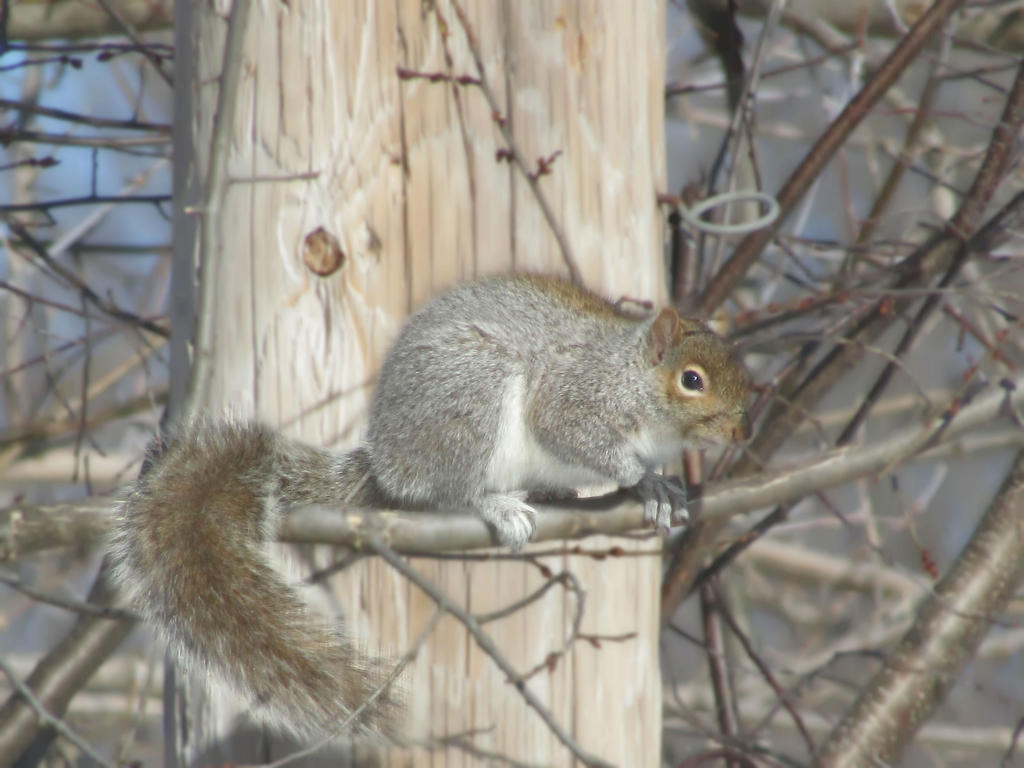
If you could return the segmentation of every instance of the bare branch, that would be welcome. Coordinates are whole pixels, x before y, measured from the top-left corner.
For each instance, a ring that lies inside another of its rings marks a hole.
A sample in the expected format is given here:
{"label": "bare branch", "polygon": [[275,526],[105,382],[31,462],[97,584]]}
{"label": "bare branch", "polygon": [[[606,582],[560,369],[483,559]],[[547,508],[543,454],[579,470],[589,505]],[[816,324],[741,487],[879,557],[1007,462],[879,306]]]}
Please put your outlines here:
{"label": "bare branch", "polygon": [[[0,768],[5,768],[18,758],[44,727],[51,724],[40,717],[40,707],[55,719],[63,717],[71,698],[86,682],[96,669],[122,641],[135,625],[135,621],[84,614],[79,617],[71,631],[45,656],[25,682],[25,686],[35,697],[31,701],[21,692],[14,693],[0,709]],[[88,597],[89,603],[108,604],[112,598],[106,580],[106,568],[101,568]]]}
{"label": "bare branch", "polygon": [[138,46],[139,51],[148,58],[158,74],[168,86],[173,86],[173,80],[171,74],[166,71],[162,58],[154,53],[140,36],[131,19],[124,13],[115,0],[97,0],[114,21],[121,32]]}
{"label": "bare branch", "polygon": [[219,257],[224,246],[219,237],[216,222],[229,186],[228,163],[238,86],[243,71],[245,35],[252,3],[248,0],[233,0],[227,26],[228,30],[223,52],[218,95],[211,139],[208,165],[200,209],[192,213],[199,213],[199,294],[191,375],[184,411],[190,414],[198,403],[205,402],[214,362],[211,358],[215,342],[213,324],[216,280],[213,273],[214,265],[222,261]]}
{"label": "bare branch", "polygon": [[[51,713],[33,692],[31,688],[19,679],[15,673],[1,657],[0,659],[0,669],[7,677],[19,696],[31,706],[41,723],[47,727],[55,730],[62,737],[70,741],[77,746],[94,761],[108,768],[114,768],[114,763],[106,759],[95,750],[91,745],[72,730],[62,718]],[[6,765],[5,759],[0,756],[0,765]],[[12,757],[18,756],[8,753]]]}
{"label": "bare branch", "polygon": [[600,758],[588,754],[579,746],[533,693],[472,615],[455,603],[443,592],[416,570],[412,568],[379,537],[374,536],[367,540],[368,547],[414,584],[429,595],[441,609],[458,619],[474,638],[477,644],[496,664],[520,693],[527,704],[537,713],[560,742],[568,748],[577,759],[589,766],[611,766]]}
{"label": "bare branch", "polygon": [[[787,502],[867,476],[884,476],[931,445],[942,445],[997,419],[1006,408],[1024,408],[1024,374],[974,398],[973,402],[945,416],[895,432],[884,442],[833,450],[810,461],[787,468],[780,467],[738,480],[709,484],[703,495],[691,501],[700,521],[723,521],[734,516]],[[326,543],[372,553],[368,538],[378,538],[402,553],[439,553],[495,546],[486,524],[476,516],[444,513],[349,510],[317,506],[294,511],[282,523],[279,540],[294,543]],[[10,560],[57,546],[94,544],[104,531],[112,499],[99,497],[71,505],[10,508],[0,523],[0,561]],[[621,492],[597,498],[578,500],[563,505],[541,507],[534,542],[580,538],[594,534],[619,535],[643,529],[642,506]],[[71,535],[67,526],[76,525]]]}
{"label": "bare branch", "polygon": [[451,1],[462,27],[478,73],[479,85],[490,107],[494,121],[499,129],[507,145],[507,152],[528,184],[549,227],[559,247],[564,262],[573,282],[581,285],[583,281],[577,260],[558,220],[549,204],[540,184],[540,178],[543,174],[532,170],[519,148],[509,122],[509,116],[505,115],[488,80],[477,41],[465,12],[456,0]]}
{"label": "bare branch", "polygon": [[1014,468],[960,556],[920,610],[914,624],[860,696],[848,715],[839,723],[819,752],[816,763],[823,768],[894,763],[920,726],[943,700],[966,664],[973,658],[979,645],[1024,578],[1024,450],[1018,454]]}
{"label": "bare branch", "polygon": [[701,311],[709,315],[724,301],[734,287],[760,255],[764,248],[781,229],[786,219],[819,175],[821,170],[856,127],[870,112],[873,106],[904,71],[931,37],[960,4],[963,0],[937,0],[927,10],[860,91],[847,105],[843,112],[819,139],[777,194],[781,212],[774,225],[746,236],[704,291],[701,303]]}

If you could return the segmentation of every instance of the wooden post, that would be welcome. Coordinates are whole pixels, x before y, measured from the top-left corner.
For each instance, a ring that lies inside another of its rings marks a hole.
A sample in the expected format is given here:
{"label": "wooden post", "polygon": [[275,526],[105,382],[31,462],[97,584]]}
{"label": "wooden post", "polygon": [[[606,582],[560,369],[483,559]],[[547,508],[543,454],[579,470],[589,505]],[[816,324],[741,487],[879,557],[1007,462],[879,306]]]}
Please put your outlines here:
{"label": "wooden post", "polygon": [[[209,289],[199,292],[211,374],[200,394],[203,409],[253,415],[309,442],[345,448],[358,440],[381,358],[408,313],[441,290],[473,276],[509,270],[570,271],[543,206],[562,230],[585,283],[613,298],[663,299],[662,223],[655,196],[665,185],[663,125],[664,33],[661,4],[437,2],[327,2],[253,3],[247,27],[225,158],[228,183],[206,242],[220,244],[201,256]],[[661,691],[657,654],[659,557],[590,558],[544,557],[550,571],[571,570],[587,594],[582,632],[603,637],[636,634],[626,640],[578,641],[556,663],[526,681],[583,749],[618,765],[656,765],[660,755]],[[423,647],[408,673],[410,735],[437,740],[458,735],[476,750],[540,764],[569,765],[569,754],[456,621],[446,616]],[[176,86],[189,91],[194,110],[176,134],[176,161],[189,169],[176,178],[199,180],[199,190],[177,189],[179,205],[197,205],[211,166],[211,143],[231,3],[192,3],[180,16],[178,58],[189,57],[191,76]],[[401,654],[436,612],[431,600],[376,559],[348,568],[329,583],[351,629],[370,646]],[[238,736],[232,707],[181,678],[171,689],[172,711],[189,721],[175,723],[178,757],[184,764],[274,759],[293,749],[275,737]],[[544,582],[537,566],[519,561],[468,563],[416,559],[415,568],[475,613],[495,610],[525,596]],[[576,595],[557,587],[528,608],[485,626],[515,667],[525,673],[562,648],[575,616]],[[412,750],[414,764],[474,765],[480,758],[451,746]],[[305,573],[330,561],[335,552],[289,552]],[[657,549],[657,543],[593,539],[587,548]],[[178,242],[179,268],[191,276],[197,244]],[[502,121],[525,164],[536,186],[511,159]]]}

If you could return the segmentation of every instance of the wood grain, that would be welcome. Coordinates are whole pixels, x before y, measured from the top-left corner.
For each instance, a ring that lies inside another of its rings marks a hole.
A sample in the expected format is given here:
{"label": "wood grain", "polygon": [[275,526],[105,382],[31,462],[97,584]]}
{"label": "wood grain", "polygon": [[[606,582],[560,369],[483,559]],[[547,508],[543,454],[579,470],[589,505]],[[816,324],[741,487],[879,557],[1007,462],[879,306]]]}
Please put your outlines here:
{"label": "wood grain", "polygon": [[[447,286],[478,275],[510,270],[566,271],[560,250],[524,177],[498,154],[506,146],[479,87],[451,82],[451,76],[478,77],[465,32],[451,4],[352,2],[257,3],[252,9],[227,165],[231,183],[219,207],[219,251],[202,255],[216,288],[209,292],[215,370],[204,407],[253,414],[311,442],[344,447],[357,441],[381,356],[409,312]],[[539,185],[568,238],[587,284],[612,298],[663,299],[661,218],[654,197],[665,185],[663,124],[664,32],[660,4],[558,4],[466,2],[463,6],[491,86],[523,156],[532,161],[560,152]],[[657,649],[659,560],[648,557],[546,564],[556,573],[569,565],[587,592],[583,632],[605,635],[638,634],[626,642],[577,643],[552,671],[536,675],[527,683],[586,750],[619,765],[656,765],[660,754],[661,699]],[[537,764],[565,765],[570,757],[458,623],[445,617],[408,674],[411,735],[439,739],[482,728],[467,739],[478,749]],[[434,603],[379,561],[351,567],[330,582],[351,628],[371,646],[402,654],[434,613]],[[228,4],[194,5],[190,19],[196,105],[186,146],[179,139],[177,161],[194,163],[196,178],[205,178]],[[537,568],[518,562],[459,563],[416,560],[416,569],[474,612],[494,611],[541,586]],[[486,626],[516,668],[526,672],[562,646],[572,623],[574,597],[552,588],[536,605]],[[182,690],[191,728],[184,761],[252,760],[252,738],[223,738],[231,712],[193,686]],[[346,258],[340,269],[321,279],[303,264],[304,240],[319,227],[335,239]],[[479,759],[452,748],[411,751],[412,764],[471,765]],[[330,562],[332,549],[288,554],[305,568]],[[255,758],[278,757],[289,750],[268,738]],[[445,77],[399,78],[397,68]],[[409,753],[391,754],[389,764],[408,765]]]}

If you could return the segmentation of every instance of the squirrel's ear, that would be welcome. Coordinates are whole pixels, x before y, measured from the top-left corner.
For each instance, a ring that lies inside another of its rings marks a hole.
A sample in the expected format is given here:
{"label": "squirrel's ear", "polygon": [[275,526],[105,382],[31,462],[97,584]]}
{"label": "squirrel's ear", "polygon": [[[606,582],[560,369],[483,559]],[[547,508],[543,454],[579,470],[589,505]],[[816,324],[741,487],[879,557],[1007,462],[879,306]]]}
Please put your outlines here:
{"label": "squirrel's ear", "polygon": [[675,336],[680,323],[678,315],[674,309],[668,307],[661,310],[653,322],[648,334],[648,359],[653,366],[661,363]]}

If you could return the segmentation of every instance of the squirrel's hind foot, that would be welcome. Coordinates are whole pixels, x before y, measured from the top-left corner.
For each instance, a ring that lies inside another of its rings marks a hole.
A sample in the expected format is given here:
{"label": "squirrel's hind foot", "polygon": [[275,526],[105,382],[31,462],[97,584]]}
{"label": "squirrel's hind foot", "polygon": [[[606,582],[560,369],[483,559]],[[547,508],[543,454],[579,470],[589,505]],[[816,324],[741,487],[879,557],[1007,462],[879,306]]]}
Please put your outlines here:
{"label": "squirrel's hind foot", "polygon": [[532,537],[536,529],[536,510],[513,495],[493,494],[484,498],[478,508],[480,516],[494,528],[499,543],[514,552],[520,552]]}

